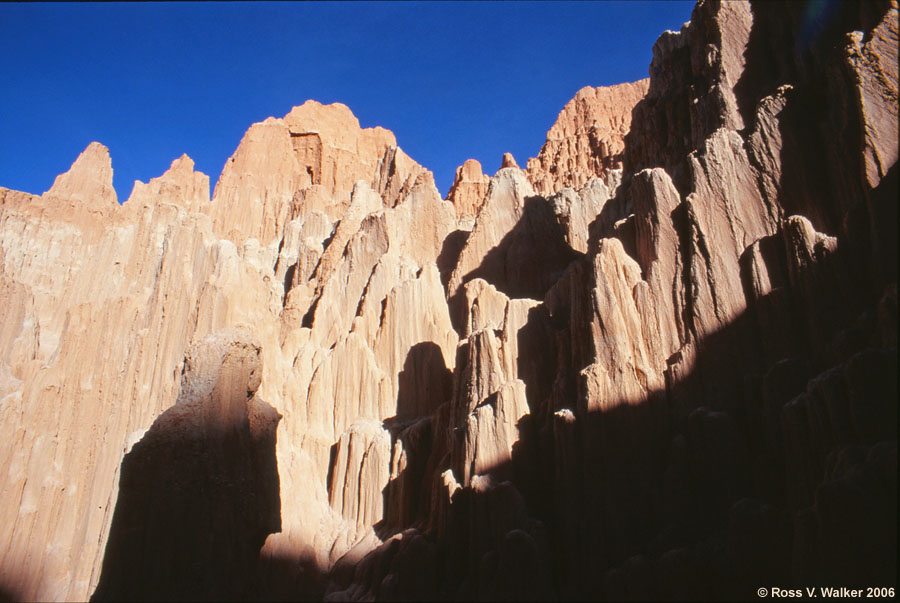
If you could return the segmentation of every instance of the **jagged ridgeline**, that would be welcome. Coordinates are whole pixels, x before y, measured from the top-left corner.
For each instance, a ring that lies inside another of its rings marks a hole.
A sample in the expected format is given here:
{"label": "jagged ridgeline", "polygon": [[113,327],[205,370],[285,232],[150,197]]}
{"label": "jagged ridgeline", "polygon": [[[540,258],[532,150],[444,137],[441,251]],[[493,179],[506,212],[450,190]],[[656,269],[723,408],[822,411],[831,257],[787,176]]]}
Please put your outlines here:
{"label": "jagged ridgeline", "polygon": [[108,150],[93,142],[41,197],[0,188],[0,598],[33,600],[555,600],[754,599],[761,588],[896,587],[898,10],[892,2],[835,3],[828,18],[815,19],[814,4],[700,1],[682,31],[663,33],[654,47],[649,80],[605,88],[584,88],[563,109],[538,156],[521,169],[510,155],[492,177],[473,159],[461,165],[447,199],[441,199],[430,172],[405,154],[387,129],[363,129],[347,107],[310,102],[250,127],[214,187],[185,155],[118,205]]}

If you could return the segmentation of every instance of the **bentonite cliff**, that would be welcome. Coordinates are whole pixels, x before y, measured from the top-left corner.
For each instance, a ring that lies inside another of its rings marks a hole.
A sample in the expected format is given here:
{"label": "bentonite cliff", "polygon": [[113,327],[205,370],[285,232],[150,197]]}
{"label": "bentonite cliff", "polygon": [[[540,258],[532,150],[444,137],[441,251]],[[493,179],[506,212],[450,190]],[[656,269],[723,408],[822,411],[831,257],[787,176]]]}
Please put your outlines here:
{"label": "bentonite cliff", "polygon": [[700,1],[681,32],[664,32],[653,49],[649,81],[578,91],[525,171],[509,155],[492,178],[473,160],[461,165],[447,201],[441,199],[430,172],[408,157],[386,129],[362,129],[347,107],[310,102],[250,127],[209,196],[209,179],[185,155],[118,206],[107,148],[93,142],[41,197],[0,188],[0,597],[14,599],[623,600],[756,598],[757,588],[897,587],[897,2],[837,3],[826,19],[800,4]]}
{"label": "bentonite cliff", "polygon": [[578,91],[575,96],[563,109],[557,121],[548,132],[546,141],[537,157],[529,160],[527,164],[528,175],[538,193],[547,196],[564,187],[580,189],[593,178],[602,178],[608,183],[612,172],[622,168],[625,135],[629,132],[633,107],[646,95],[649,81],[645,79],[634,83],[626,83],[609,87],[585,87]]}

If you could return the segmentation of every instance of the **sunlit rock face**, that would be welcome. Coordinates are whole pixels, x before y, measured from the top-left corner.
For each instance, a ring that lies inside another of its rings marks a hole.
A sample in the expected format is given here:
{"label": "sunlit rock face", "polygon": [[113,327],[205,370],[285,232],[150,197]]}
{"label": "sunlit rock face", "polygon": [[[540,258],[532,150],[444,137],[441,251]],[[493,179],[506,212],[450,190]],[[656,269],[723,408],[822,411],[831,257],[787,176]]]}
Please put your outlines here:
{"label": "sunlit rock face", "polygon": [[462,165],[457,168],[454,181],[449,191],[447,198],[454,206],[458,218],[473,218],[477,215],[485,196],[491,178],[482,172],[481,163],[474,159],[467,159]]}
{"label": "sunlit rock face", "polygon": [[0,516],[0,594],[12,599],[595,600],[750,599],[761,585],[896,584],[897,106],[897,3],[840,4],[813,28],[803,5],[700,1],[681,32],[664,32],[654,46],[649,81],[578,91],[524,171],[510,155],[491,177],[472,159],[462,164],[444,201],[430,172],[405,155],[389,131],[362,127],[346,106],[310,102],[250,127],[214,187],[183,155],[164,175],[136,185],[124,205],[116,204],[109,152],[93,142],[41,197],[0,188]]}
{"label": "sunlit rock face", "polygon": [[[344,214],[350,201],[350,195],[357,181],[363,180],[379,195],[384,206],[392,207],[402,200],[425,170],[400,149],[393,134],[382,128],[361,128],[357,119],[346,106],[339,103],[326,106],[311,100],[292,110],[281,119],[271,118],[250,127],[232,157],[228,160],[216,186],[210,211],[216,233],[236,243],[249,236],[265,245],[281,239],[285,225],[299,208],[322,210],[335,221]],[[295,193],[312,188],[298,203],[291,203]]]}
{"label": "sunlit rock face", "polygon": [[647,93],[649,79],[605,87],[587,86],[578,91],[573,99],[564,107],[557,120],[548,132],[546,140],[537,157],[527,160],[528,177],[537,193],[547,196],[565,187],[580,189],[592,178],[600,178],[609,184],[615,181],[622,167],[624,147],[624,138],[631,126],[633,108]]}
{"label": "sunlit rock face", "polygon": [[208,204],[210,197],[208,176],[194,170],[194,161],[185,154],[173,161],[169,169],[162,176],[152,179],[146,184],[136,180],[131,194],[128,199],[128,209],[135,210],[151,203],[167,203],[181,205],[193,211],[200,211]]}

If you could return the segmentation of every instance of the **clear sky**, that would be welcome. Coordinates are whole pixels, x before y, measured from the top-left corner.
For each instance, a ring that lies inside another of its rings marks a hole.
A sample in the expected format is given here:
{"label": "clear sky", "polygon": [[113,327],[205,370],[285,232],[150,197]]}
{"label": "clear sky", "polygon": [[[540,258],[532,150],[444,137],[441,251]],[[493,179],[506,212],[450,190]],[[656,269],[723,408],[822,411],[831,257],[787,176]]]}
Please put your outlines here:
{"label": "clear sky", "polygon": [[39,194],[47,190],[92,140],[109,146],[119,202],[126,200],[135,179],[146,181],[163,173],[175,158],[186,152],[215,185],[223,166],[250,125],[271,116],[281,117],[308,99],[347,104],[365,128],[379,125],[394,131],[401,149],[433,172],[442,195],[447,194],[456,166],[473,156],[490,175],[499,169],[502,152],[511,151],[521,165],[537,154],[561,108],[582,86],[610,85],[647,77],[653,42],[665,29],[677,29],[690,18],[693,2],[623,2],[220,3],[0,4],[0,186]]}

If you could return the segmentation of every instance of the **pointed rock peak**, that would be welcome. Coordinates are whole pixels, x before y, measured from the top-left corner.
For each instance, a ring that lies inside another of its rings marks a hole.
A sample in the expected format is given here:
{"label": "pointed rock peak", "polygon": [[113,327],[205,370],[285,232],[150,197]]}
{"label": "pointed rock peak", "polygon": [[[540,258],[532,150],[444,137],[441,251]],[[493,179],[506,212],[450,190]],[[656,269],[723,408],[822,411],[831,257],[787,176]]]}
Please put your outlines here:
{"label": "pointed rock peak", "polygon": [[205,174],[194,171],[195,163],[188,155],[184,154],[171,162],[169,169],[160,176],[152,179],[146,184],[140,181],[135,181],[134,188],[126,203],[130,205],[142,205],[152,202],[164,202],[189,207],[201,203],[209,203],[209,177]]}
{"label": "pointed rock peak", "polygon": [[102,174],[109,172],[111,178],[111,159],[108,148],[104,145],[98,142],[91,142],[85,149],[76,159],[67,173],[62,175],[72,174],[77,171],[84,172],[92,172]]}
{"label": "pointed rock peak", "polygon": [[109,151],[107,147],[97,142],[92,142],[87,147],[78,157],[67,172],[56,177],[52,187],[45,193],[45,197],[86,205],[91,208],[99,209],[117,206],[117,199],[113,184],[113,173]]}
{"label": "pointed rock peak", "polygon": [[151,180],[163,180],[175,183],[185,184],[199,177],[206,179],[208,182],[208,176],[199,171],[195,171],[195,162],[187,154],[183,154],[180,157],[172,161],[168,170],[161,177]]}
{"label": "pointed rock peak", "polygon": [[446,199],[453,204],[459,219],[476,217],[483,201],[491,178],[484,174],[480,162],[474,159],[469,159],[457,168],[455,178]]}
{"label": "pointed rock peak", "polygon": [[76,163],[84,158],[95,158],[111,166],[111,162],[109,150],[106,146],[93,140],[79,156],[76,160]]}
{"label": "pointed rock peak", "polygon": [[416,175],[415,179],[412,186],[413,189],[427,189],[437,191],[437,187],[435,183],[433,173],[429,170],[424,170]]}
{"label": "pointed rock peak", "polygon": [[468,184],[475,183],[486,185],[489,181],[490,177],[483,173],[481,163],[474,159],[467,159],[462,165],[458,166],[455,172],[455,176],[448,195],[447,200],[453,201],[454,193],[459,191],[461,187]]}
{"label": "pointed rock peak", "polygon": [[501,164],[501,169],[506,168],[519,168],[518,164],[516,163],[515,159],[511,153],[507,152],[503,154]]}
{"label": "pointed rock peak", "polygon": [[479,181],[483,179],[484,176],[481,163],[475,159],[467,159],[462,165],[457,168],[456,173],[456,182],[465,181]]}
{"label": "pointed rock peak", "polygon": [[182,156],[174,160],[170,166],[168,172],[194,172],[195,162],[186,154],[182,154]]}

